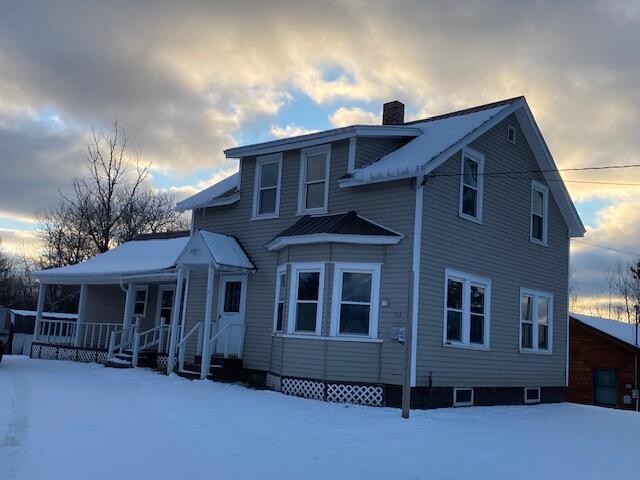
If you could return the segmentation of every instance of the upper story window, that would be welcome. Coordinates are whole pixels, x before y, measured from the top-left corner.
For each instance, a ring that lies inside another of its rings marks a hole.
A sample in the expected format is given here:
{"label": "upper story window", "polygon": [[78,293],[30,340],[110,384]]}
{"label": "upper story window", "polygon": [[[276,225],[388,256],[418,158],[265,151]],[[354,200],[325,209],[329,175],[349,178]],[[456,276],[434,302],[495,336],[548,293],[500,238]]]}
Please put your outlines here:
{"label": "upper story window", "polygon": [[551,352],[552,341],[553,299],[552,294],[533,290],[521,289],[520,338],[520,347],[521,351],[530,352]]}
{"label": "upper story window", "polygon": [[291,268],[291,295],[289,308],[288,329],[288,333],[293,334],[311,334],[320,335],[322,324],[322,307],[324,276],[324,263],[314,264],[300,263],[302,264],[293,264]]}
{"label": "upper story window", "polygon": [[326,213],[328,210],[328,198],[330,163],[330,145],[308,148],[301,151],[300,180],[298,202],[298,213]]}
{"label": "upper story window", "polygon": [[284,311],[286,287],[286,265],[282,265],[277,268],[276,283],[276,296],[275,300],[274,323],[273,332],[283,332]]}
{"label": "upper story window", "polygon": [[444,341],[446,345],[452,345],[485,348],[489,348],[490,300],[491,281],[465,273],[447,270],[445,277],[446,290],[445,295]]}
{"label": "upper story window", "polygon": [[532,180],[531,198],[530,240],[533,242],[547,245],[548,217],[548,187],[540,182]]}
{"label": "upper story window", "polygon": [[507,140],[511,143],[515,144],[516,142],[516,132],[515,127],[514,127],[511,125],[508,126],[507,135]]}
{"label": "upper story window", "polygon": [[276,218],[279,214],[279,210],[281,183],[282,154],[275,154],[257,158],[255,176],[253,208],[253,218]]}
{"label": "upper story window", "polygon": [[332,311],[330,332],[332,336],[363,336],[377,339],[377,334],[380,276],[381,269],[379,264],[339,263],[335,263],[332,299]]}
{"label": "upper story window", "polygon": [[479,152],[469,149],[464,149],[462,153],[460,189],[459,215],[463,218],[478,222],[482,222],[483,189],[484,159],[484,155]]}

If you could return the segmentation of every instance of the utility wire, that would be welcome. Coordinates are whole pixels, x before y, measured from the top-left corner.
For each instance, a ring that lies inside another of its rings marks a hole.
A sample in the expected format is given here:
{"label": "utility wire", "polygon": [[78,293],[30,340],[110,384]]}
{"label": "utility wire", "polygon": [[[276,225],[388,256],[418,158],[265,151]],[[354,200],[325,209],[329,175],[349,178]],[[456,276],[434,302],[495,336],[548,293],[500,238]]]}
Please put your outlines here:
{"label": "utility wire", "polygon": [[[621,165],[612,165],[592,167],[578,167],[559,169],[522,170],[518,171],[487,172],[479,173],[481,172],[476,172],[477,176],[509,175],[516,174],[529,174],[554,173],[572,171],[593,171],[615,169],[640,168],[640,164],[623,164]],[[446,173],[428,174],[427,177],[428,178],[469,175],[461,172],[456,173]]]}
{"label": "utility wire", "polygon": [[632,252],[603,245],[587,242],[580,240],[576,239],[572,239],[572,241],[585,245],[592,247],[604,249],[618,252],[635,256],[640,257],[640,253]]}

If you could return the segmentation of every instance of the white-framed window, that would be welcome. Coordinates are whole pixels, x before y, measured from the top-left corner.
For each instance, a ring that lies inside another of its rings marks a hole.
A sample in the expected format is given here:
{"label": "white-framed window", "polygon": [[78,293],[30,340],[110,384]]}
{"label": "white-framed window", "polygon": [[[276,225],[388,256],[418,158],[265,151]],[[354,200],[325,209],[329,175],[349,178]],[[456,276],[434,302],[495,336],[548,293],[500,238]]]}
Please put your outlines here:
{"label": "white-framed window", "polygon": [[252,219],[276,218],[279,216],[279,211],[281,184],[282,166],[282,154],[273,154],[256,158],[256,163],[254,189]]}
{"label": "white-framed window", "polygon": [[477,222],[482,222],[483,192],[484,166],[484,154],[465,147],[462,152],[460,184],[459,215],[463,218]]}
{"label": "white-framed window", "polygon": [[148,286],[137,286],[135,290],[134,312],[134,316],[138,316],[145,317],[146,315],[147,304],[148,292]]}
{"label": "white-framed window", "polygon": [[324,275],[325,268],[324,263],[298,263],[291,266],[291,283],[288,321],[287,330],[289,334],[302,334],[321,335],[323,303]]}
{"label": "white-framed window", "polygon": [[516,130],[514,126],[510,125],[509,124],[507,131],[507,139],[510,143],[515,144],[516,142]]}
{"label": "white-framed window", "polygon": [[330,156],[331,152],[330,145],[325,145],[301,150],[300,175],[298,202],[298,213],[302,214],[311,213],[326,213],[328,210],[328,197],[330,165]]}
{"label": "white-framed window", "polygon": [[540,387],[524,387],[524,403],[539,403],[541,400],[541,391]]}
{"label": "white-framed window", "polygon": [[535,243],[547,245],[548,218],[548,198],[549,192],[548,187],[540,182],[533,180],[531,190],[531,208],[530,231],[530,240]]}
{"label": "white-framed window", "polygon": [[549,293],[526,289],[521,289],[520,294],[520,350],[523,352],[532,352],[551,353],[552,349],[553,302],[553,295]]}
{"label": "white-framed window", "polygon": [[453,407],[467,406],[473,406],[474,398],[474,392],[473,388],[454,388],[453,397],[454,395]]}
{"label": "white-framed window", "polygon": [[445,346],[460,346],[489,349],[491,280],[468,274],[447,269],[445,275],[444,322],[443,340]]}
{"label": "white-framed window", "polygon": [[379,297],[381,268],[380,264],[350,263],[334,263],[334,270],[332,300],[332,309],[330,331],[330,336],[359,336],[373,338],[377,338]]}
{"label": "white-framed window", "polygon": [[286,265],[281,265],[277,267],[276,281],[275,302],[273,332],[282,332],[283,330],[285,304],[286,282]]}

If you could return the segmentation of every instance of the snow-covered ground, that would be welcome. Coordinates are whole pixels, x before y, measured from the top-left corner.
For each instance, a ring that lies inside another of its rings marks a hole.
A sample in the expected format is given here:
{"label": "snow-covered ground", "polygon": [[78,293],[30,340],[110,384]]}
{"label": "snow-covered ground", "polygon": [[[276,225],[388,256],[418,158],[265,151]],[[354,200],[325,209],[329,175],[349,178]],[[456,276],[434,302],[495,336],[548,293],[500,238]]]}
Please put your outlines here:
{"label": "snow-covered ground", "polygon": [[150,371],[106,369],[102,366],[5,356],[0,367],[0,480],[145,479],[166,480],[214,478],[223,479],[446,479],[633,478],[640,469],[637,441],[640,434],[640,414],[571,404],[413,411],[411,420],[402,420],[397,409],[348,406],[294,398],[267,391],[257,391],[233,385],[163,376]]}

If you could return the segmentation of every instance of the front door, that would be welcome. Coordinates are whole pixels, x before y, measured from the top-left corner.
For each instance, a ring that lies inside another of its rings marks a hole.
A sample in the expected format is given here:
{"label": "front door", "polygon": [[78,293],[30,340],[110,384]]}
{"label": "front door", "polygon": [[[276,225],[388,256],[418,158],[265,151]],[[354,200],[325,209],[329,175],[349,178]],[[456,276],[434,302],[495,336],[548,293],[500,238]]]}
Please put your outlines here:
{"label": "front door", "polygon": [[229,328],[217,338],[214,352],[220,354],[224,354],[226,349],[227,355],[241,357],[244,338],[244,329],[240,327],[244,325],[244,316],[246,300],[246,275],[238,275],[222,274],[221,277],[218,308],[218,323],[217,332],[221,332],[225,327],[229,326]]}

